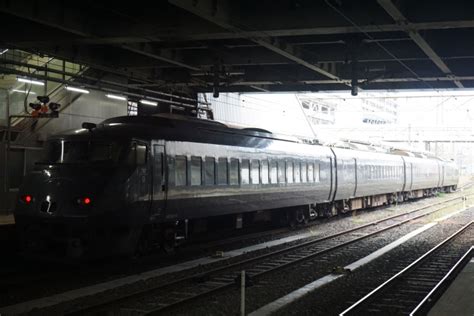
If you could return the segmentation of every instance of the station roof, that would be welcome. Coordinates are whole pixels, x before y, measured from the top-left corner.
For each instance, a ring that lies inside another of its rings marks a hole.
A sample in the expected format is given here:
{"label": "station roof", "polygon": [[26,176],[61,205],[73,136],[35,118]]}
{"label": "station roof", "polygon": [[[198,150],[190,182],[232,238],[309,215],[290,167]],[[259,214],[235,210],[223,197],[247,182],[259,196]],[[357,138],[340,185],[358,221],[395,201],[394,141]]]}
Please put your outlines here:
{"label": "station roof", "polygon": [[[217,90],[222,91],[310,91],[364,89],[426,89],[474,87],[474,1],[410,0],[259,0],[217,0],[121,1],[0,0],[0,47],[45,54],[89,66],[88,78],[112,75],[130,88],[180,91],[191,93]],[[2,63],[10,62],[3,57]]]}

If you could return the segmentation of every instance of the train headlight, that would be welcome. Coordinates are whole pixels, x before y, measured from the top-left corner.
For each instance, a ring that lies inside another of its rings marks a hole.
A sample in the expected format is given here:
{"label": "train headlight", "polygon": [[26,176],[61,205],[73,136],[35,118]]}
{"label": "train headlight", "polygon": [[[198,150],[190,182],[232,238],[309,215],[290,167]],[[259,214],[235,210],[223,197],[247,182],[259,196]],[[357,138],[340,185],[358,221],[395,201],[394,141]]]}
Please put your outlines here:
{"label": "train headlight", "polygon": [[22,195],[20,199],[24,202],[24,203],[29,204],[31,203],[33,199],[32,196],[27,194],[28,195]]}

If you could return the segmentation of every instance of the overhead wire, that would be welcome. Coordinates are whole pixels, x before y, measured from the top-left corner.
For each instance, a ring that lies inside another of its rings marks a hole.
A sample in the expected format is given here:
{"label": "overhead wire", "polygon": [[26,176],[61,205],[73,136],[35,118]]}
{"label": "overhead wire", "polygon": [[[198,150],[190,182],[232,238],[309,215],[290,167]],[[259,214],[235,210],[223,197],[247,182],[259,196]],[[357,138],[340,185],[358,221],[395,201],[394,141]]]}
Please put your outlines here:
{"label": "overhead wire", "polygon": [[336,12],[355,27],[363,34],[369,39],[374,41],[377,46],[378,46],[391,57],[401,65],[413,75],[421,82],[433,90],[438,90],[432,86],[432,85],[425,81],[411,68],[401,60],[392,53],[392,52],[379,42],[367,32],[362,29],[359,25],[332,4],[327,0],[325,0],[325,3]]}

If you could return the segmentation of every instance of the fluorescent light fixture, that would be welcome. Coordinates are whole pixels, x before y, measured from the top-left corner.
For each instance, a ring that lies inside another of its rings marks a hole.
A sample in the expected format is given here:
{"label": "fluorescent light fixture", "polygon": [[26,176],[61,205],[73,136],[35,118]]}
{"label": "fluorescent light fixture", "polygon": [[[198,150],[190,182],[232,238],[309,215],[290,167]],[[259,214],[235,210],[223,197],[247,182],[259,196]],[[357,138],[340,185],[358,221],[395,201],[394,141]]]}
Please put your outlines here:
{"label": "fluorescent light fixture", "polygon": [[2,55],[7,52],[8,52],[9,49],[2,49],[4,50],[0,50],[0,55]]}
{"label": "fluorescent light fixture", "polygon": [[35,85],[37,85],[44,86],[44,82],[39,81],[35,80],[28,79],[24,78],[17,78],[17,79],[19,82],[28,83]]}
{"label": "fluorescent light fixture", "polygon": [[[19,93],[28,94],[28,91],[22,90],[14,89],[11,91]],[[31,91],[30,90],[29,94],[33,95],[37,94],[35,92]]]}
{"label": "fluorescent light fixture", "polygon": [[139,101],[140,103],[148,105],[157,106],[158,104],[159,103],[152,101],[143,99]]}
{"label": "fluorescent light fixture", "polygon": [[88,94],[91,92],[88,90],[79,88],[68,86],[66,86],[66,90],[76,92]]}
{"label": "fluorescent light fixture", "polygon": [[111,94],[106,94],[106,97],[113,99],[126,101],[126,97],[122,96],[115,95]]}

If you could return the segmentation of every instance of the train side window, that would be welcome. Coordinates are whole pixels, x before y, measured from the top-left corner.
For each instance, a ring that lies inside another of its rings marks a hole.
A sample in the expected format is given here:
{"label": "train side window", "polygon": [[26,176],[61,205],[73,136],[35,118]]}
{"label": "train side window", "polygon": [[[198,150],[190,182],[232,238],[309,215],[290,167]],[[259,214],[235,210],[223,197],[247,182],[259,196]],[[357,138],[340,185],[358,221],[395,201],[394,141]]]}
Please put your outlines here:
{"label": "train side window", "polygon": [[163,163],[163,155],[161,147],[162,146],[154,145],[154,175],[157,177],[162,177]]}
{"label": "train side window", "polygon": [[205,157],[204,170],[204,184],[207,185],[214,185],[215,183],[215,158],[211,157]]}
{"label": "train side window", "polygon": [[244,184],[249,184],[250,182],[250,177],[249,160],[247,159],[243,159],[241,163],[241,183]]}
{"label": "train side window", "polygon": [[294,182],[296,183],[300,183],[301,181],[301,166],[299,161],[295,161],[297,162],[294,162]]}
{"label": "train side window", "polygon": [[186,157],[184,156],[176,156],[175,163],[175,186],[185,186],[186,184]]}
{"label": "train side window", "polygon": [[293,162],[291,161],[287,161],[286,165],[286,169],[287,183],[293,183]]}
{"label": "train side window", "polygon": [[130,146],[130,148],[127,155],[126,160],[125,160],[128,165],[134,166],[138,165],[142,165],[146,163],[147,148],[146,145],[139,144],[135,142],[133,142]]}
{"label": "train side window", "polygon": [[227,185],[227,158],[220,158],[218,159],[217,170],[217,177],[218,185]]}
{"label": "train side window", "polygon": [[278,160],[278,182],[280,183],[284,183],[286,182],[285,173],[285,161],[280,160],[279,162]]}
{"label": "train side window", "polygon": [[232,185],[238,185],[239,183],[239,163],[238,159],[231,158],[230,160],[229,171],[229,184]]}
{"label": "train side window", "polygon": [[301,165],[301,182],[306,183],[307,181],[307,164],[306,162],[302,162]]}
{"label": "train side window", "polygon": [[191,156],[191,185],[193,186],[197,186],[201,185],[201,157],[197,157],[193,156],[192,158]]}
{"label": "train side window", "polygon": [[259,184],[260,180],[259,179],[259,161],[257,160],[251,160],[251,183],[254,184]]}
{"label": "train side window", "polygon": [[315,163],[314,170],[314,181],[316,182],[320,182],[320,165],[319,163]]}
{"label": "train side window", "polygon": [[261,183],[264,184],[268,184],[269,178],[269,170],[268,161],[266,160],[262,160],[261,163]]}
{"label": "train side window", "polygon": [[270,183],[275,184],[279,183],[278,182],[278,178],[277,163],[277,162],[273,160],[271,161],[270,162]]}
{"label": "train side window", "polygon": [[136,144],[136,164],[138,165],[142,165],[146,164],[147,160],[147,146],[142,144]]}
{"label": "train side window", "polygon": [[314,166],[312,162],[310,162],[307,164],[308,178],[308,182],[313,182],[314,180]]}

